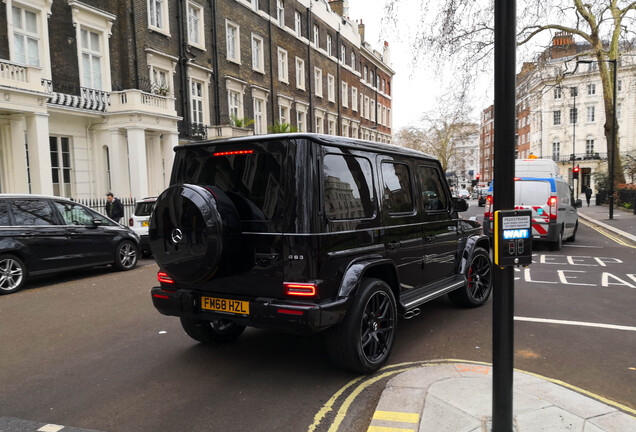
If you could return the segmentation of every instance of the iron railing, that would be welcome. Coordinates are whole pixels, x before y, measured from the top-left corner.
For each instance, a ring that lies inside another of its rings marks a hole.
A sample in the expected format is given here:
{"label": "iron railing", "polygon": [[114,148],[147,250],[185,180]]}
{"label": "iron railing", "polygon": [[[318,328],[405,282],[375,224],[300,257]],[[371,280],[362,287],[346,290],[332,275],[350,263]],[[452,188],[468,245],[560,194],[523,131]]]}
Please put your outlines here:
{"label": "iron railing", "polygon": [[[106,216],[106,208],[107,198],[105,197],[103,198],[92,198],[85,199],[83,198],[75,199],[73,200],[88,207]],[[124,209],[124,215],[120,221],[122,225],[128,226],[129,218],[133,215],[135,208],[136,198],[128,197],[118,198],[122,202]]]}

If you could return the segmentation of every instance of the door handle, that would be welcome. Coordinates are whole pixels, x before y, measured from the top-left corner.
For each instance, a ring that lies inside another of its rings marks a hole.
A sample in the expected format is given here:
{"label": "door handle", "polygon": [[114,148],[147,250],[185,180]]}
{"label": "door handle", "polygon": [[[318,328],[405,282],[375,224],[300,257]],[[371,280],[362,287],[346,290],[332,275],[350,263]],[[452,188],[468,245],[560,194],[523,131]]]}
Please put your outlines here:
{"label": "door handle", "polygon": [[397,250],[401,246],[400,242],[389,242],[387,245],[387,249],[391,251],[393,251]]}

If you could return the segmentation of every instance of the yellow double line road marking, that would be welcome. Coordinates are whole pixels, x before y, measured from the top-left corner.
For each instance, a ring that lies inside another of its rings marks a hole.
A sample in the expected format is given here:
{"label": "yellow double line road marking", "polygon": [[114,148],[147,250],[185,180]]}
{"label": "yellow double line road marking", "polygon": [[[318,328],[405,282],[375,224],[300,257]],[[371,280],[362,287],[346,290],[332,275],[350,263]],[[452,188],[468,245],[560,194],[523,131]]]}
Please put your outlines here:
{"label": "yellow double line road marking", "polygon": [[636,249],[636,246],[633,245],[625,241],[604,229],[583,219],[580,219],[580,222],[592,229],[598,232],[608,238],[621,245]]}

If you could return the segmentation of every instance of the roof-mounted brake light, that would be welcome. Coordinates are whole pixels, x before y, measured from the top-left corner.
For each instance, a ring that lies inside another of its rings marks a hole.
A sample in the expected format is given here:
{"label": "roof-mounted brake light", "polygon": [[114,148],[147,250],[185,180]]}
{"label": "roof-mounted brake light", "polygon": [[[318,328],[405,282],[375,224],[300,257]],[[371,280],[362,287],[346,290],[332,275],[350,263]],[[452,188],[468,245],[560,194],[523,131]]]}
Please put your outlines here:
{"label": "roof-mounted brake light", "polygon": [[255,152],[252,150],[237,150],[237,151],[217,152],[212,155],[215,157],[219,156],[223,156],[242,155],[252,154]]}

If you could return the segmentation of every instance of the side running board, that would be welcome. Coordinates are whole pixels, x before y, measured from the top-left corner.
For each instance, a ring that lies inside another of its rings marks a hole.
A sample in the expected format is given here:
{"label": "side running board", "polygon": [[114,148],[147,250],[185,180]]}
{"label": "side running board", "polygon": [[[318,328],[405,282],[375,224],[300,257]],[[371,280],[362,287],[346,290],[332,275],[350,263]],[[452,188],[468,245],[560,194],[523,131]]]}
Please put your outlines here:
{"label": "side running board", "polygon": [[407,312],[412,309],[422,304],[462,287],[466,281],[464,275],[457,275],[457,277],[443,282],[443,285],[432,289],[415,290],[415,292],[411,292],[401,298],[400,302]]}

